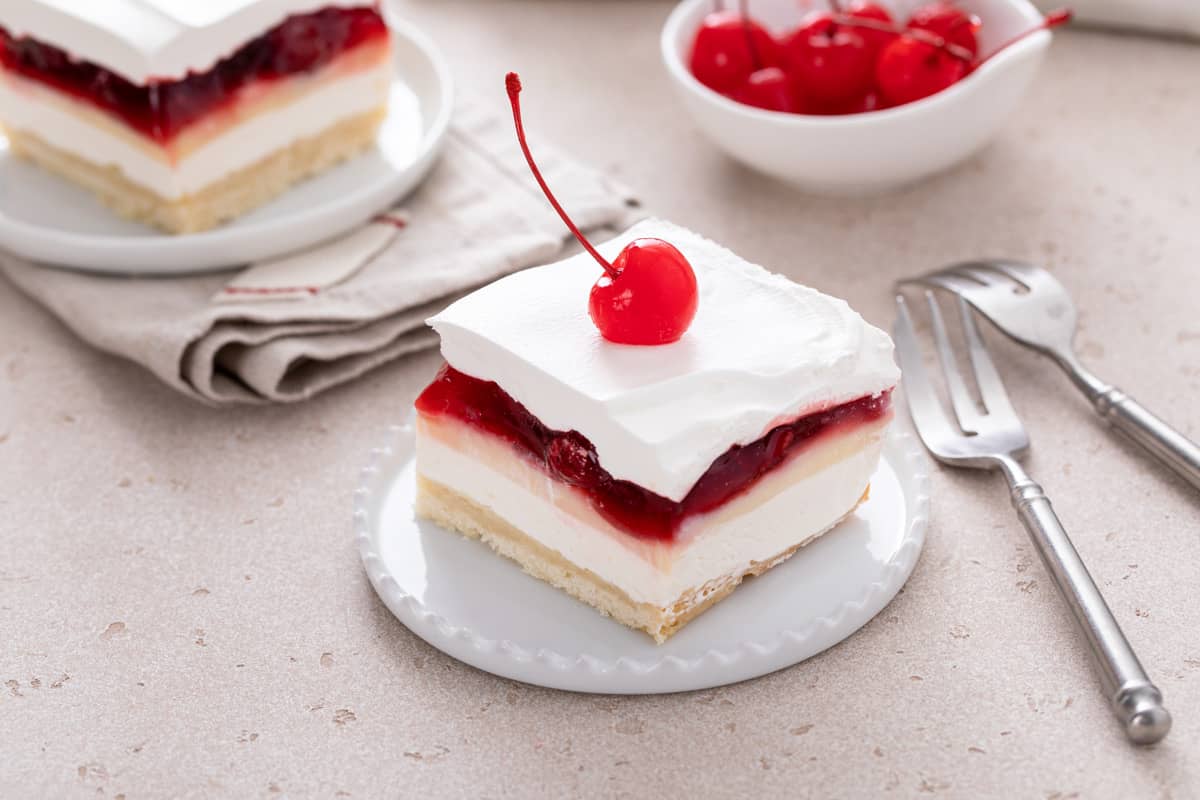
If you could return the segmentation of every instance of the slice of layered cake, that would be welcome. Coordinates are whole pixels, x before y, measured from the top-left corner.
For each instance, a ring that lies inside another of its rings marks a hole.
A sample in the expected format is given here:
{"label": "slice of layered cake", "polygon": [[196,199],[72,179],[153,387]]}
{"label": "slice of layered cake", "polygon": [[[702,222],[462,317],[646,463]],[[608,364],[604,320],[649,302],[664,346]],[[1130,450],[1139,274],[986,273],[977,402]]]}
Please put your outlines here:
{"label": "slice of layered cake", "polygon": [[745,576],[761,574],[845,518],[866,495],[891,415],[890,392],[897,380],[890,339],[840,301],[769,273],[695,234],[664,222],[647,220],[599,249],[611,257],[631,242],[651,236],[670,241],[693,266],[699,290],[698,311],[687,333],[671,345],[639,346],[610,342],[598,332],[582,303],[596,277],[588,254],[510,276],[470,295],[430,321],[441,337],[446,365],[417,401],[418,513],[454,530],[481,538],[522,567],[618,620],[663,641],[690,619],[733,590]]}
{"label": "slice of layered cake", "polygon": [[838,300],[769,272],[692,232],[659,220],[644,221],[597,249],[581,235],[548,190],[524,141],[517,98],[520,82],[510,73],[508,87],[520,140],[535,178],[587,252],[557,263],[508,276],[458,301],[429,321],[440,335],[445,365],[416,401],[418,514],[468,536],[480,538],[531,573],[660,642],[736,588],[744,578],[770,569],[848,516],[866,496],[891,416],[890,394],[899,377],[889,337]]}
{"label": "slice of layered cake", "polygon": [[393,75],[389,33],[376,3],[350,0],[86,0],[4,0],[0,5],[0,120],[15,152],[91,190],[119,214],[177,233],[203,231],[267,202],[295,183],[371,146],[384,115]]}

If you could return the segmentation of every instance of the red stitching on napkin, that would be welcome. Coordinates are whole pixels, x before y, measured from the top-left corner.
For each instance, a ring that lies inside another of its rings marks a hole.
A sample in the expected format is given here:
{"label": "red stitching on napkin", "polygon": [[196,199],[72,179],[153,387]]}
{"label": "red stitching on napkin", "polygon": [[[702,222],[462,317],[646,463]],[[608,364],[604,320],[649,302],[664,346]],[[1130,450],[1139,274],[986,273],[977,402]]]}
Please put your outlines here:
{"label": "red stitching on napkin", "polygon": [[407,226],[407,220],[401,217],[384,214],[375,216],[374,221],[390,224],[401,230]]}
{"label": "red stitching on napkin", "polygon": [[319,287],[311,286],[300,286],[298,287],[226,287],[221,290],[222,293],[233,294],[254,294],[265,295],[302,292],[310,294],[316,294],[320,291]]}

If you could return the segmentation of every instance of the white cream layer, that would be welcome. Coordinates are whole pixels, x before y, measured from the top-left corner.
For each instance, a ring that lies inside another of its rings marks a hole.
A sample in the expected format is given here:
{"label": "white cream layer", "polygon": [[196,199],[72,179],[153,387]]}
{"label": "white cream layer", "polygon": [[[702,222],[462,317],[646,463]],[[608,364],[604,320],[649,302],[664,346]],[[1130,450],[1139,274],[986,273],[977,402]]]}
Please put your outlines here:
{"label": "white cream layer", "polygon": [[675,344],[646,347],[613,344],[603,339],[587,314],[589,291],[602,269],[586,254],[503,278],[457,302],[429,321],[441,336],[442,353],[451,366],[474,377],[495,382],[552,430],[576,430],[592,442],[607,472],[674,500],[681,500],[717,457],[734,445],[753,442],[781,421],[892,388],[898,379],[891,340],[842,301],[773,274],[690,231],[660,220],[646,220],[598,248],[611,260],[627,242],[640,237],[662,237],[683,252],[696,272],[700,295],[698,312],[689,331]]}
{"label": "white cream layer", "polygon": [[151,79],[179,80],[191,72],[204,72],[247,42],[279,24],[289,15],[308,13],[327,7],[358,7],[371,5],[371,0],[1,0],[0,5],[0,25],[16,36],[28,36],[66,51],[74,58],[94,62],[141,86]]}
{"label": "white cream layer", "polygon": [[[487,508],[546,547],[624,591],[632,600],[669,608],[688,591],[730,574],[745,572],[753,562],[767,561],[828,528],[855,507],[878,463],[885,424],[858,427],[818,443],[758,482],[750,491],[715,512],[690,519],[677,543],[641,540],[615,530],[589,508],[581,515],[576,491],[552,479],[514,454],[510,447],[489,445],[487,436],[476,433],[456,438],[456,448],[422,432],[418,423],[417,472]],[[796,480],[812,468],[806,459],[819,458],[824,447],[846,447],[848,454],[809,476]]]}
{"label": "white cream layer", "polygon": [[375,109],[386,101],[393,77],[393,68],[389,59],[379,65],[328,83],[281,107],[265,111],[239,123],[173,164],[148,154],[134,142],[91,123],[86,113],[91,107],[32,80],[0,72],[0,121],[10,128],[35,134],[52,146],[94,164],[116,167],[126,179],[170,201],[194,194],[238,170],[251,165],[295,141],[317,135],[340,120]]}

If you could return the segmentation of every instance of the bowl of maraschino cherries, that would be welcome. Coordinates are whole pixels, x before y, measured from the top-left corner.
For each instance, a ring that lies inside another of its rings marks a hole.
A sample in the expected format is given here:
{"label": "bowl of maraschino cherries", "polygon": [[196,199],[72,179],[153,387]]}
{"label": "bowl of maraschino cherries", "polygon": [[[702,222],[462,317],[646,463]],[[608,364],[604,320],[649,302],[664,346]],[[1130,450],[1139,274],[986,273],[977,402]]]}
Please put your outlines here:
{"label": "bowl of maraschino cherries", "polygon": [[1070,20],[1069,10],[1043,14],[1026,0],[683,0],[666,20],[661,39],[663,59],[682,99],[700,129],[722,149],[743,163],[810,191],[829,194],[864,194],[902,186],[950,167],[973,154],[1002,129],[1034,77],[1051,40],[1049,29]]}

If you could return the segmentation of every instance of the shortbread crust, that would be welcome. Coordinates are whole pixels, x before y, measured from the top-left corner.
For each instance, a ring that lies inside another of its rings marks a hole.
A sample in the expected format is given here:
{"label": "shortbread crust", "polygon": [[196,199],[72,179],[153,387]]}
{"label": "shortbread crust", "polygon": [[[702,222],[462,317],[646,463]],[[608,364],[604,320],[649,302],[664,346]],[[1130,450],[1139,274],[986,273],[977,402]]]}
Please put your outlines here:
{"label": "shortbread crust", "polygon": [[373,143],[387,111],[386,105],[369,112],[344,119],[314,137],[298,140],[250,166],[230,174],[197,193],[171,201],[127,180],[116,167],[102,167],[53,147],[35,134],[20,130],[5,131],[15,153],[46,169],[88,189],[117,214],[176,234],[197,232],[209,229],[269,202],[295,184],[368,149]]}
{"label": "shortbread crust", "polygon": [[564,591],[624,625],[647,633],[661,644],[694,618],[731,593],[747,577],[757,576],[788,559],[801,548],[835,527],[852,514],[869,497],[869,484],[855,506],[832,524],[766,561],[753,561],[746,567],[687,590],[672,606],[661,606],[633,601],[625,592],[586,569],[570,562],[492,512],[452,489],[418,475],[416,513],[445,528],[483,541],[498,553],[518,563],[525,572]]}

